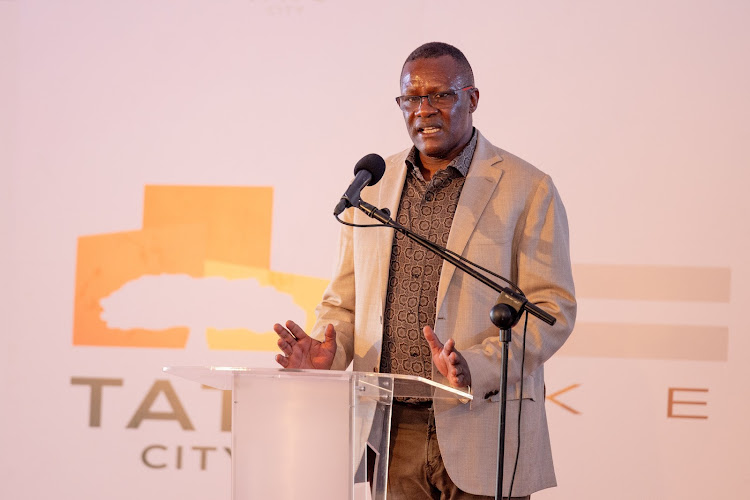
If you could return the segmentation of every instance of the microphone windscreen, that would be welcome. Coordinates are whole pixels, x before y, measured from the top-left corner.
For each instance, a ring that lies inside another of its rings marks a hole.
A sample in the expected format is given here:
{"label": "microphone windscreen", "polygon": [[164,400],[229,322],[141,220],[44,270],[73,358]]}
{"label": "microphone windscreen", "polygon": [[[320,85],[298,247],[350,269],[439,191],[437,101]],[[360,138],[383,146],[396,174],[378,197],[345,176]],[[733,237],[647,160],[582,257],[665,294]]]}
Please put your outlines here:
{"label": "microphone windscreen", "polygon": [[371,179],[368,185],[371,186],[376,184],[383,177],[385,170],[385,161],[379,154],[371,153],[360,159],[355,166],[354,171],[355,177],[359,171],[365,170],[371,174]]}

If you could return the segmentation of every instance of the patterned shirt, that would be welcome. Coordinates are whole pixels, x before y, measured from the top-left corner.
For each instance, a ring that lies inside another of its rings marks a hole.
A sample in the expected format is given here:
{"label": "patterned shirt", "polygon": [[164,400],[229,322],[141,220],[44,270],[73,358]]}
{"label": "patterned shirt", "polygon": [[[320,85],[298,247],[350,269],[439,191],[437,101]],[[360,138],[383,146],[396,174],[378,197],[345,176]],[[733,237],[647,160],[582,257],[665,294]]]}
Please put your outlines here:
{"label": "patterned shirt", "polygon": [[[436,314],[438,285],[442,266],[442,259],[396,231],[393,242],[384,317],[383,345],[379,370],[384,373],[404,374],[432,378],[432,362],[429,346],[423,336],[422,329],[425,325],[434,326]],[[445,248],[462,188],[477,145],[477,134],[475,129],[471,140],[458,156],[445,168],[437,171],[427,183],[419,169],[418,151],[413,147],[406,159],[407,173],[396,220],[401,225]]]}

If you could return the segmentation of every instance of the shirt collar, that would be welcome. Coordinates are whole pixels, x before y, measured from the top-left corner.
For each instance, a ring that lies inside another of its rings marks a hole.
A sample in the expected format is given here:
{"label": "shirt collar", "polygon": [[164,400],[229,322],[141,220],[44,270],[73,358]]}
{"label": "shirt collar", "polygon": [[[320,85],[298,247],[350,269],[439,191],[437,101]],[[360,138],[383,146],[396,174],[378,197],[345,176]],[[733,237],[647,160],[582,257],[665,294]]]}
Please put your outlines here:
{"label": "shirt collar", "polygon": [[[478,136],[476,128],[474,127],[472,137],[469,142],[459,154],[459,155],[450,162],[445,168],[454,167],[464,178],[468,173],[473,156],[475,152],[478,140]],[[417,148],[413,146],[407,156],[406,161],[407,165],[418,175],[418,178],[423,179],[420,171],[417,165],[418,152]]]}

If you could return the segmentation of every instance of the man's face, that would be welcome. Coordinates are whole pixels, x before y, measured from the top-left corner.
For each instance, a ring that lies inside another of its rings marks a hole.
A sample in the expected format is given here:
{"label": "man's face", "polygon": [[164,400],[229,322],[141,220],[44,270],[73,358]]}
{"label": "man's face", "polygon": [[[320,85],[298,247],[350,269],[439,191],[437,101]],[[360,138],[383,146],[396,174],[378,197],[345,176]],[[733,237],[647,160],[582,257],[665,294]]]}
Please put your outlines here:
{"label": "man's face", "polygon": [[[477,106],[479,95],[477,89],[458,92],[458,99],[451,109],[439,109],[432,106],[425,97],[416,109],[403,112],[407,130],[413,143],[422,155],[449,161],[456,157],[471,138],[473,129],[471,115]],[[460,89],[471,84],[461,72],[454,59],[448,55],[437,58],[419,59],[407,63],[404,67],[401,79],[401,95],[425,95],[437,92]]]}

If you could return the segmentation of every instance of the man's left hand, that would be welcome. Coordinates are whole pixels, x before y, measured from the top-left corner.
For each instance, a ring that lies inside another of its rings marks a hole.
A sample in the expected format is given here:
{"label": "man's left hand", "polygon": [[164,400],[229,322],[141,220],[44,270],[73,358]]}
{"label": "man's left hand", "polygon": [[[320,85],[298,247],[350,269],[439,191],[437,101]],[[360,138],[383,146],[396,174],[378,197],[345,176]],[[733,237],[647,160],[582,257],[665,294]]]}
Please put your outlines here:
{"label": "man's left hand", "polygon": [[461,388],[467,387],[471,385],[471,376],[468,364],[460,352],[455,349],[455,341],[451,338],[444,344],[441,343],[430,326],[425,326],[423,332],[431,350],[434,364],[440,373],[447,378],[449,383],[452,387]]}

